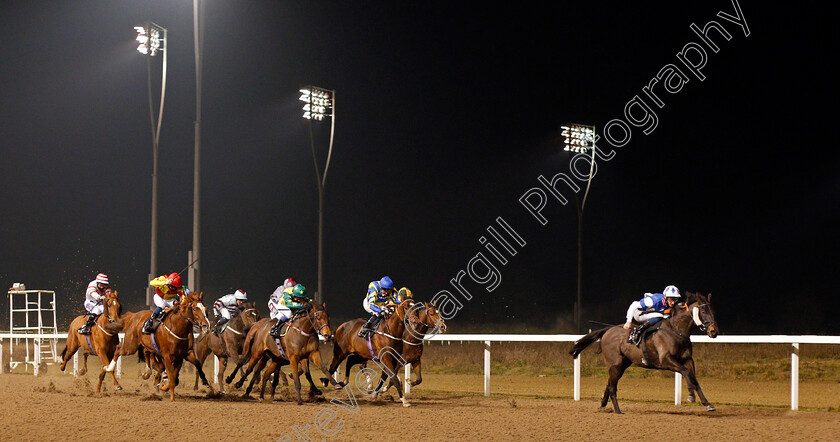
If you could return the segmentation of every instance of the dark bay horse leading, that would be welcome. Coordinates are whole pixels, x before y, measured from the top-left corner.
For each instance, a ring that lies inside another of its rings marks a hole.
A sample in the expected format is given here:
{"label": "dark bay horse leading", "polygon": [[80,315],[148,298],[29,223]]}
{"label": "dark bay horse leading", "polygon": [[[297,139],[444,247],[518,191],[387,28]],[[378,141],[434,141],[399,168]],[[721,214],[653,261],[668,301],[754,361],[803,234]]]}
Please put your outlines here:
{"label": "dark bay horse leading", "polygon": [[[90,335],[80,335],[77,330],[86,322],[86,315],[78,316],[71,322],[65,347],[61,353],[62,361],[59,368],[64,371],[67,363],[80,347],[83,351],[84,361],[82,373],[86,372],[87,360],[88,355],[98,356],[102,364],[97,386],[97,393],[101,392],[101,386],[111,360],[119,343],[118,333],[123,329],[123,323],[120,318],[121,312],[121,306],[118,299],[118,292],[109,290],[102,299],[104,306],[104,312],[97,319],[94,327],[92,327]],[[116,391],[123,390],[112,370],[112,376]]]}
{"label": "dark bay horse leading", "polygon": [[[259,373],[270,359],[273,364],[270,369],[275,372],[275,381],[280,374],[279,367],[287,361],[292,368],[291,373],[295,384],[298,405],[302,405],[299,363],[304,360],[310,360],[326,374],[327,371],[320,356],[318,334],[325,336],[327,340],[331,335],[328,316],[324,305],[311,302],[293,317],[281,340],[282,349],[278,346],[270,332],[277,319],[263,319],[252,326],[248,332],[243,348],[242,361],[248,360],[248,368],[235,386],[241,388],[250,372],[255,373],[243,396],[248,396],[259,377]],[[312,381],[308,370],[305,370],[306,375],[314,394],[320,393]],[[232,380],[235,370],[227,380]]]}
{"label": "dark bay horse leading", "polygon": [[[220,392],[224,394],[224,375],[229,357],[237,367],[241,366],[240,361],[240,355],[247,332],[247,328],[261,319],[261,314],[257,311],[255,302],[247,302],[239,309],[239,313],[232,318],[225,326],[224,330],[219,336],[205,331],[195,338],[194,349],[195,355],[199,365],[203,366],[204,361],[211,353],[218,357],[219,363],[218,383]],[[198,371],[196,371],[194,390],[197,390],[200,376]]]}
{"label": "dark bay horse leading", "polygon": [[695,390],[708,411],[716,410],[707,400],[700,387],[695,374],[695,365],[692,356],[692,345],[689,334],[694,326],[698,326],[712,338],[716,338],[718,329],[710,302],[711,294],[707,296],[697,293],[687,292],[685,303],[674,307],[676,311],[670,318],[661,321],[661,325],[655,333],[650,333],[643,337],[648,363],[644,365],[642,350],[631,343],[627,342],[629,331],[620,326],[613,326],[590,332],[577,341],[569,354],[576,358],[586,347],[600,339],[601,350],[609,373],[609,378],[600,407],[605,407],[608,400],[611,400],[616,414],[621,414],[617,400],[617,384],[626,369],[632,364],[649,369],[667,370],[680,373],[686,380],[690,393],[688,400],[693,402]]}
{"label": "dark bay horse leading", "polygon": [[[365,319],[356,319],[343,323],[336,329],[332,363],[330,364],[328,380],[332,380],[332,375],[344,359],[352,355],[358,356],[357,360],[368,360],[377,359],[390,378],[390,382],[397,390],[400,399],[404,407],[409,407],[410,403],[405,398],[397,374],[401,361],[396,358],[401,358],[403,333],[405,329],[405,323],[418,324],[417,311],[413,308],[414,302],[409,299],[396,306],[394,313],[380,323],[376,331],[371,335],[369,347],[367,339],[358,337],[358,330],[365,324]],[[380,391],[382,381],[375,391],[375,395]],[[346,385],[346,380],[341,385]]]}

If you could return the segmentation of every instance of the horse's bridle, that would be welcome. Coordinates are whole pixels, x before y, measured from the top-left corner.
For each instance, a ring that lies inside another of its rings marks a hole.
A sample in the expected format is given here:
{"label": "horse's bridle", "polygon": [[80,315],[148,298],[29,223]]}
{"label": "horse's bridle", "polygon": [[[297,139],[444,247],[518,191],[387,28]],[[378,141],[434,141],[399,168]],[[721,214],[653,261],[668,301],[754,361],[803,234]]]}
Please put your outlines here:
{"label": "horse's bridle", "polygon": [[316,310],[311,315],[307,314],[307,318],[309,319],[312,326],[315,331],[318,335],[323,337],[326,339],[327,335],[323,334],[321,330],[326,327],[330,327],[327,321],[320,327],[316,328],[315,320],[317,320],[319,314],[323,312],[323,310]]}
{"label": "horse's bridle", "polygon": [[705,307],[711,305],[708,303],[705,303],[694,306],[693,309],[692,316],[695,323],[703,332],[714,331],[715,327],[714,321],[708,320],[701,320],[700,315],[700,311],[702,307]]}

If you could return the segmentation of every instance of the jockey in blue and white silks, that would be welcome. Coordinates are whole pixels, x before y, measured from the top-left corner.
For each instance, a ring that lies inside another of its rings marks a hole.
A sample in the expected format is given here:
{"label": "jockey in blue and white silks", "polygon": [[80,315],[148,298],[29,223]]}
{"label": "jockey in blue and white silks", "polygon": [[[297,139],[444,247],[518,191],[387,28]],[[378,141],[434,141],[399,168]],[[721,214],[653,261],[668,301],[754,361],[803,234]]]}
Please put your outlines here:
{"label": "jockey in blue and white silks", "polygon": [[357,336],[362,337],[370,330],[378,324],[378,320],[387,313],[386,305],[390,303],[394,303],[394,284],[390,277],[384,276],[378,281],[372,281],[369,285],[367,293],[363,303],[363,307],[368,313],[372,315],[359,331]]}
{"label": "jockey in blue and white silks", "polygon": [[110,287],[108,276],[103,273],[99,273],[95,279],[89,283],[86,290],[84,307],[89,314],[85,323],[78,331],[79,334],[88,335],[97,317],[102,314],[104,310],[104,306],[102,302],[102,298]]}
{"label": "jockey in blue and white silks", "polygon": [[654,324],[667,317],[671,309],[680,297],[679,289],[672,285],[668,285],[662,293],[647,293],[638,301],[634,301],[627,310],[626,318],[626,322],[623,327],[629,330],[634,320],[643,325],[633,329],[627,341],[637,343],[642,331]]}

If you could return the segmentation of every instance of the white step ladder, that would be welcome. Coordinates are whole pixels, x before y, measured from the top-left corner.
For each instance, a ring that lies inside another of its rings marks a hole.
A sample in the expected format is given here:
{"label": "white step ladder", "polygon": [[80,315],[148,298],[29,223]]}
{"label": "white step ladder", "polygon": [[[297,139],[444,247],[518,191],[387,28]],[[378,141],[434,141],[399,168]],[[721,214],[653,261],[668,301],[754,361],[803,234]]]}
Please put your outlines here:
{"label": "white step ladder", "polygon": [[[51,365],[60,362],[57,351],[57,339],[53,338],[45,339],[37,339],[36,335],[57,333],[56,306],[55,291],[39,290],[10,290],[8,294],[9,306],[10,333],[33,334],[32,338],[18,338],[13,340],[14,344],[19,344],[23,339],[26,352],[23,360],[15,361],[13,350],[8,361],[10,370],[14,370],[17,366],[24,364],[26,372],[31,364],[35,373],[39,371],[39,365],[44,363]],[[13,344],[10,348],[14,348]]]}

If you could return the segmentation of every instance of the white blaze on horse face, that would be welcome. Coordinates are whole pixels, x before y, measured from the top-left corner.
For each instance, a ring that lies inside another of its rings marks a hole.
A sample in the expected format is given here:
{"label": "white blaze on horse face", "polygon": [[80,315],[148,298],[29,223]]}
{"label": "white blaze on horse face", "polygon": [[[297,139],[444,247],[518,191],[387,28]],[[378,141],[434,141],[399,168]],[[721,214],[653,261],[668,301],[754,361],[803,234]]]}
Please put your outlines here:
{"label": "white blaze on horse face", "polygon": [[701,326],[702,325],[702,321],[700,320],[699,313],[699,307],[694,306],[696,307],[693,307],[692,312],[693,320],[697,326]]}
{"label": "white blaze on horse face", "polygon": [[204,303],[198,303],[198,306],[202,313],[204,317],[208,324],[209,326],[209,320],[207,319],[207,315],[205,307],[203,304]]}

